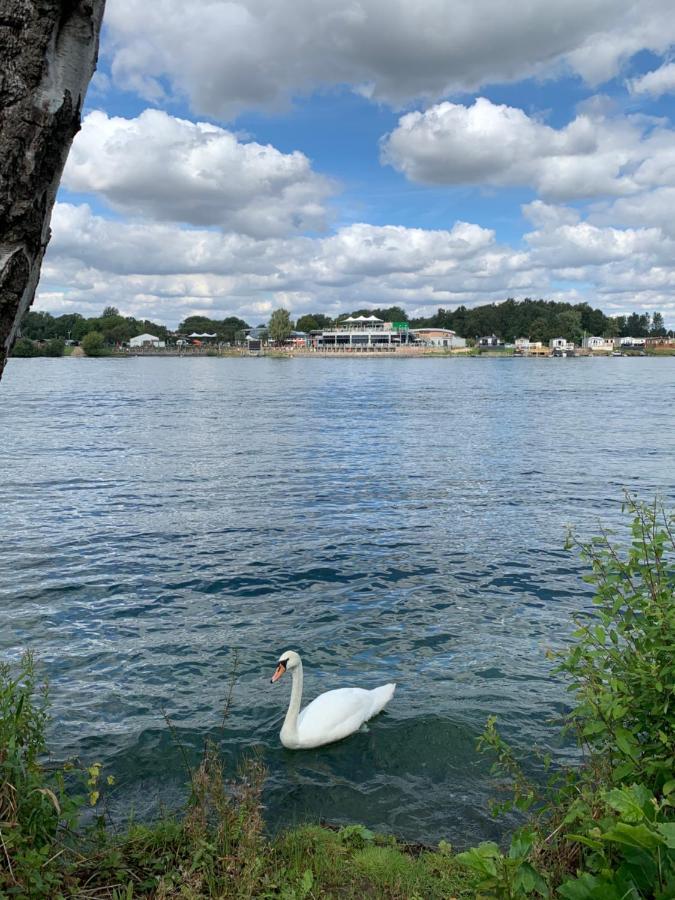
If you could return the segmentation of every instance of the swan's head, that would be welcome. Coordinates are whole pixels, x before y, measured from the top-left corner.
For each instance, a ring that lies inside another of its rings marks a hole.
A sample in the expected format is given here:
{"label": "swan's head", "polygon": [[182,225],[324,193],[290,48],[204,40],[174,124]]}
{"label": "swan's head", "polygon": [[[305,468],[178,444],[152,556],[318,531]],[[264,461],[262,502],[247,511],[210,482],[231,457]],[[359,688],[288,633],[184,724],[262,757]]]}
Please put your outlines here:
{"label": "swan's head", "polygon": [[271,683],[278,681],[286,671],[295,669],[300,665],[301,661],[299,654],[293,651],[286,651],[280,655],[277,667],[271,679]]}

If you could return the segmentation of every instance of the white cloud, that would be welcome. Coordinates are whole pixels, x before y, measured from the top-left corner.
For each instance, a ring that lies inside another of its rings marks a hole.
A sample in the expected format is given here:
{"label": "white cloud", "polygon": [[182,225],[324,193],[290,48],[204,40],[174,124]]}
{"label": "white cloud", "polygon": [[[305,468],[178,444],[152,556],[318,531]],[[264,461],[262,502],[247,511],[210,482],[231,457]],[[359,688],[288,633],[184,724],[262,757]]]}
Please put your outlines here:
{"label": "white cloud", "polygon": [[397,126],[382,142],[382,158],[412,180],[429,184],[474,184],[531,186],[545,198],[558,200],[632,194],[651,186],[675,183],[675,133],[660,122],[643,116],[620,117],[604,114],[600,104],[591,104],[564,128],[555,129],[529,116],[520,109],[494,103],[479,97],[472,106],[444,102],[421,112],[409,113],[401,117]]}
{"label": "white cloud", "polygon": [[[111,302],[127,313],[155,318],[173,325],[189,313],[237,314],[253,323],[265,318],[271,309],[284,304],[296,315],[311,310],[332,313],[361,306],[397,303],[420,313],[463,303],[469,306],[513,296],[539,296],[584,299],[609,311],[630,311],[635,308],[659,308],[674,322],[675,244],[657,227],[621,229],[594,225],[570,210],[536,201],[524,210],[534,225],[522,248],[500,244],[491,230],[459,221],[448,231],[354,224],[325,237],[292,237],[258,240],[249,236],[155,223],[126,223],[95,216],[88,207],[57,203],[53,220],[54,235],[45,260],[38,308],[60,311],[71,308],[94,314]],[[561,278],[571,283],[565,292],[554,287]]]}
{"label": "white cloud", "polygon": [[378,100],[400,106],[416,98],[435,99],[453,92],[478,89],[482,85],[572,69],[594,85],[616,75],[624,61],[642,48],[661,53],[675,40],[675,21],[670,0],[570,0],[552,5],[549,0],[416,0],[357,0],[339,5],[332,0],[232,0],[223,3],[218,0],[155,0],[151,4],[130,0],[108,0],[103,54],[110,58],[114,82],[156,104],[174,93],[188,98],[196,112],[226,119],[244,109],[280,106],[295,94],[324,86],[347,84]]}
{"label": "white cloud", "polygon": [[646,94],[654,97],[658,97],[666,93],[670,93],[675,92],[675,63],[668,63],[655,70],[651,71],[640,77],[628,81],[628,87],[632,94]]}
{"label": "white cloud", "polygon": [[133,119],[110,117],[104,112],[96,111],[87,115],[73,145],[64,173],[63,185],[73,191],[100,194],[117,210],[162,221],[177,221],[204,226],[215,226],[259,237],[277,236],[308,230],[324,230],[326,223],[325,199],[331,191],[331,182],[313,171],[307,157],[298,151],[286,155],[272,146],[240,141],[234,133],[213,125],[175,118],[162,111],[148,109]]}

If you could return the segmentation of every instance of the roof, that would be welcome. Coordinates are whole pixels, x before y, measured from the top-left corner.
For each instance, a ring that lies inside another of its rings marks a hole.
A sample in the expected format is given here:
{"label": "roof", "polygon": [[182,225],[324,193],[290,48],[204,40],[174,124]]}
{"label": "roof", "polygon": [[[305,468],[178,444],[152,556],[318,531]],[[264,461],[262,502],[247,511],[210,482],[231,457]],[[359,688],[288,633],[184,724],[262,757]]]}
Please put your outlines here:
{"label": "roof", "polygon": [[454,330],[441,328],[439,327],[428,326],[422,328],[414,329],[410,329],[411,332],[415,334],[420,333],[425,333],[432,332],[446,334],[456,336],[456,332]]}
{"label": "roof", "polygon": [[218,337],[216,333],[211,334],[209,333],[198,333],[194,332],[188,336],[191,338],[213,338]]}
{"label": "roof", "polygon": [[359,315],[361,316],[354,317],[350,316],[341,321],[348,322],[352,323],[357,322],[382,322],[383,320],[373,315],[367,316]]}
{"label": "roof", "polygon": [[148,333],[143,333],[143,334],[135,336],[129,340],[142,341],[159,341],[160,339],[159,337]]}

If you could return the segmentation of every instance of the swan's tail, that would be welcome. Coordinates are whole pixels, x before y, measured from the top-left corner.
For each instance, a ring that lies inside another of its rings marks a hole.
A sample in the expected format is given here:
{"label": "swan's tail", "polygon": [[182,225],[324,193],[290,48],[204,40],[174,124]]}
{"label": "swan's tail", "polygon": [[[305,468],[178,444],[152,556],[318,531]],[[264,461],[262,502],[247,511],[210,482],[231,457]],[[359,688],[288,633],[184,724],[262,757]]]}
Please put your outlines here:
{"label": "swan's tail", "polygon": [[372,701],[371,711],[369,717],[371,718],[379,713],[393,697],[396,687],[396,683],[390,683],[376,688],[371,691]]}

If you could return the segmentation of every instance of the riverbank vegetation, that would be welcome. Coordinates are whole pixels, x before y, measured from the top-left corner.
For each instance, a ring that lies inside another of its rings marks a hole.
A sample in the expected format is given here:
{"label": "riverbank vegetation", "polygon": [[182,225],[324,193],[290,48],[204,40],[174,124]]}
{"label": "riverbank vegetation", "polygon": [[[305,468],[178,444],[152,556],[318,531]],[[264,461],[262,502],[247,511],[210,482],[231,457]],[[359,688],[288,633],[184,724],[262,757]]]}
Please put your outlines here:
{"label": "riverbank vegetation", "polygon": [[[493,898],[559,897],[576,900],[666,900],[675,894],[675,516],[628,498],[625,508],[631,522],[628,541],[618,542],[605,532],[587,543],[571,537],[568,544],[586,559],[595,593],[593,609],[582,609],[569,647],[551,655],[557,674],[567,680],[572,704],[563,726],[579,745],[579,766],[559,768],[547,756],[537,756],[542,777],[528,778],[514,751],[502,741],[495,718],[489,721],[479,745],[495,758],[495,773],[509,793],[494,812],[517,809],[525,821],[505,848],[486,842],[456,855],[444,841],[435,849],[407,845],[356,824],[337,829],[311,825],[290,829],[271,839],[265,832],[261,806],[265,766],[251,757],[235,780],[228,783],[216,745],[207,743],[199,763],[189,770],[187,803],[183,814],[114,829],[103,813],[106,792],[115,789],[98,762],[52,768],[47,763],[48,696],[39,688],[33,658],[26,654],[18,665],[0,665],[0,896],[20,898],[165,898],[250,897],[273,898]],[[86,826],[83,810],[93,811]]]}
{"label": "riverbank vegetation", "polygon": [[[477,336],[494,334],[509,343],[522,336],[546,344],[553,338],[562,337],[579,345],[584,334],[611,337],[656,337],[673,335],[665,329],[662,313],[633,313],[628,316],[611,317],[585,303],[574,304],[526,298],[520,301],[510,298],[502,302],[481,305],[471,308],[461,306],[453,310],[439,308],[435,314],[421,318],[410,318],[404,309],[398,306],[356,309],[351,312],[352,316],[374,314],[385,321],[408,323],[411,328],[434,327],[452,329],[460,336],[472,341]],[[150,333],[162,340],[171,339],[171,333],[165,325],[121,315],[116,307],[106,307],[100,317],[86,318],[78,314],[66,314],[54,317],[50,313],[30,311],[26,313],[21,325],[24,353],[15,351],[13,355],[44,355],[34,348],[34,352],[29,352],[28,342],[81,341],[92,332],[102,335],[104,348],[111,349],[142,333]],[[219,343],[239,343],[244,341],[248,323],[235,316],[218,319],[196,315],[182,321],[174,333],[177,337],[203,333],[214,334]],[[294,324],[286,310],[276,310],[272,315],[270,336],[276,340],[284,340],[294,328],[304,332],[327,327],[346,317],[346,313],[334,319],[322,313],[304,314]]]}

